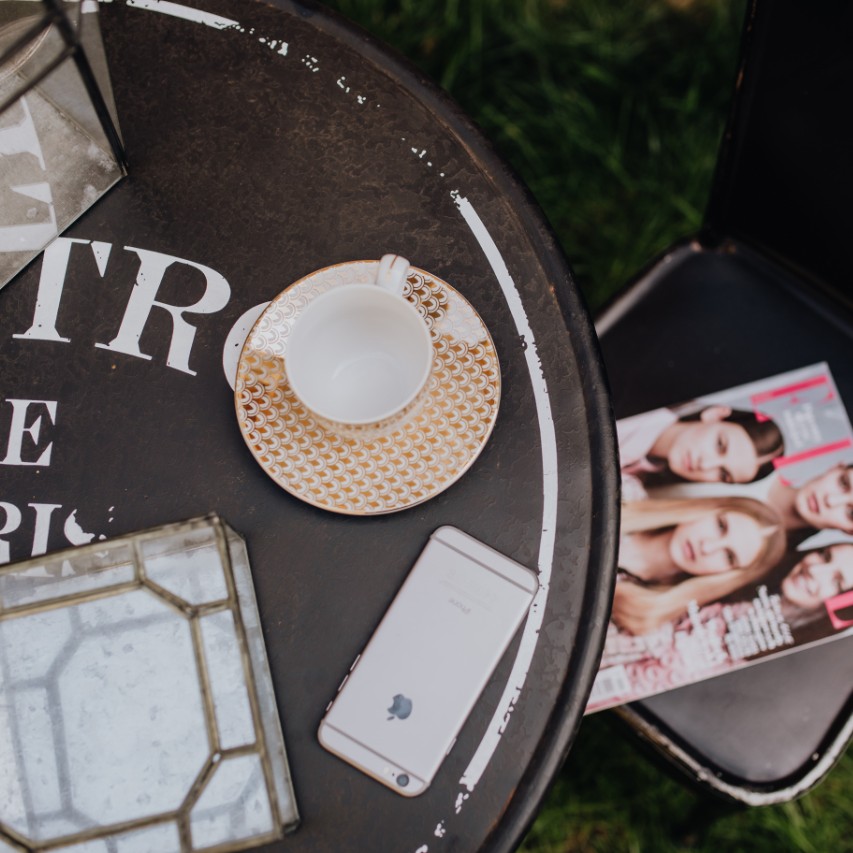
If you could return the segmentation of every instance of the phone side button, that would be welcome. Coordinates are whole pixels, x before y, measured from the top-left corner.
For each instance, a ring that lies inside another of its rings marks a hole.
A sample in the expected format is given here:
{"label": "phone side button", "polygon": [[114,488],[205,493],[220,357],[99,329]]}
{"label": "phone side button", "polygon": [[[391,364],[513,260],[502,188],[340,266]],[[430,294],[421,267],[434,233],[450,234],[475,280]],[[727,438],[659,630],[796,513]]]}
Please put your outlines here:
{"label": "phone side button", "polygon": [[360,659],[361,657],[361,653],[359,653],[353,662],[348,672],[352,672],[355,667]]}
{"label": "phone side button", "polygon": [[325,709],[325,713],[329,713],[328,712],[332,706],[333,702],[334,701],[330,701],[327,705]]}
{"label": "phone side button", "polygon": [[449,755],[453,748],[456,742],[457,738],[454,738],[447,750],[445,754],[445,755]]}
{"label": "phone side button", "polygon": [[348,675],[345,675],[337,690],[338,694],[341,691],[348,679],[350,674],[346,674]]}

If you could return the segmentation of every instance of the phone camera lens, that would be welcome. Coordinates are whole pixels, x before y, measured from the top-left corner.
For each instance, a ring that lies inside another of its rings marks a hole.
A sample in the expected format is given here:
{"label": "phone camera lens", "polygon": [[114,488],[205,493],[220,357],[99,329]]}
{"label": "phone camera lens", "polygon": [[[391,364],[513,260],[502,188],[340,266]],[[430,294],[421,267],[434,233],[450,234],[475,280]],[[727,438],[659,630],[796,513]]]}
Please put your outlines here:
{"label": "phone camera lens", "polygon": [[397,784],[401,787],[407,787],[410,780],[408,774],[400,774],[396,780]]}

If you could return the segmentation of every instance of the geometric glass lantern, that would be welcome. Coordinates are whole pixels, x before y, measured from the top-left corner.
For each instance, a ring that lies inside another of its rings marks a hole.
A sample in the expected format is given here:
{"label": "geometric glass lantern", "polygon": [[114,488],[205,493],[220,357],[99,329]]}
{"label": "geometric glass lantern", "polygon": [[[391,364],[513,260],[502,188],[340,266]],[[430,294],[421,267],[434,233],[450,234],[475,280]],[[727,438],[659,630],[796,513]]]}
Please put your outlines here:
{"label": "geometric glass lantern", "polygon": [[127,171],[97,14],[96,0],[1,0],[0,5],[0,288],[121,178]]}
{"label": "geometric glass lantern", "polygon": [[298,817],[244,540],[217,517],[208,516],[0,567],[0,852],[60,851],[67,853],[186,853],[210,849],[239,850],[276,840],[297,825]]}

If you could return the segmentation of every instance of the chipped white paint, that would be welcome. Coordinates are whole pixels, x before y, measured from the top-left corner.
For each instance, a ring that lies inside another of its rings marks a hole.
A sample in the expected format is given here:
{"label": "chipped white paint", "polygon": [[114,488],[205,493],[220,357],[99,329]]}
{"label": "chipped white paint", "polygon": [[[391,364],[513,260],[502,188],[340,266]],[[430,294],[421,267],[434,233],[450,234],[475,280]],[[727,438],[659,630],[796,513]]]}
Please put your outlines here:
{"label": "chipped white paint", "polygon": [[318,72],[320,69],[319,65],[319,61],[316,57],[306,54],[300,61],[310,70],[314,73]]}
{"label": "chipped white paint", "polygon": [[[511,672],[496,710],[484,736],[459,782],[472,792],[497,747],[509,717],[523,687],[536,647],[548,596],[554,551],[557,521],[558,469],[556,434],[547,385],[534,336],[519,293],[496,244],[471,203],[456,190],[451,196],[486,257],[498,281],[511,313],[520,339],[524,346],[524,353],[532,385],[540,433],[543,473],[543,508],[542,527],[538,559],[539,587],[523,628],[521,640]],[[457,813],[462,805],[457,798]]]}
{"label": "chipped white paint", "polygon": [[446,829],[444,825],[444,821],[440,821],[437,825],[434,831],[435,836],[439,838],[443,838],[446,833]]}
{"label": "chipped white paint", "polygon": [[[246,28],[236,21],[166,0],[127,0],[127,6],[157,12],[222,30],[232,29],[242,34],[254,36],[256,31],[254,27]],[[288,56],[290,44],[283,39],[258,36],[256,40],[282,56]],[[319,59],[315,56],[307,54],[299,61],[313,73],[320,72]],[[342,76],[335,82],[348,95],[352,88],[345,83],[346,77]],[[355,95],[358,105],[366,105],[370,100],[366,95]],[[100,0],[100,2],[112,2],[112,0]],[[94,2],[94,0],[84,0],[84,2]],[[382,105],[375,104],[377,110]]]}
{"label": "chipped white paint", "polygon": [[465,801],[469,798],[469,794],[463,792],[459,792],[456,799],[454,807],[456,814],[459,814]]}
{"label": "chipped white paint", "polygon": [[76,519],[76,508],[68,517],[65,522],[63,530],[64,534],[69,542],[73,545],[84,545],[89,543],[95,538],[95,534],[84,531],[80,526]]}
{"label": "chipped white paint", "polygon": [[[433,161],[429,160],[423,160],[428,153],[427,149],[416,146],[413,147],[409,146],[411,153],[415,155],[419,159],[425,162],[428,168],[432,169],[434,165]],[[446,173],[442,171],[438,173],[441,178],[446,177]],[[406,137],[401,137],[401,142],[406,142]]]}
{"label": "chipped white paint", "polygon": [[[342,75],[336,79],[336,86],[345,94],[350,94],[352,90],[351,86],[347,84],[347,76]],[[360,94],[356,94],[355,97],[358,104],[361,105],[368,103],[369,99],[365,96]],[[380,106],[377,102],[376,107],[379,108]]]}
{"label": "chipped white paint", "polygon": [[259,37],[258,41],[271,49],[276,51],[279,55],[286,56],[288,52],[289,44],[282,40],[263,37]]}
{"label": "chipped white paint", "polygon": [[138,8],[156,12],[222,30],[230,28],[237,28],[239,25],[237,21],[185,6],[165,0],[127,0],[127,5],[134,8]]}
{"label": "chipped white paint", "polygon": [[428,853],[429,848],[428,845],[424,844],[415,851],[415,853]]}

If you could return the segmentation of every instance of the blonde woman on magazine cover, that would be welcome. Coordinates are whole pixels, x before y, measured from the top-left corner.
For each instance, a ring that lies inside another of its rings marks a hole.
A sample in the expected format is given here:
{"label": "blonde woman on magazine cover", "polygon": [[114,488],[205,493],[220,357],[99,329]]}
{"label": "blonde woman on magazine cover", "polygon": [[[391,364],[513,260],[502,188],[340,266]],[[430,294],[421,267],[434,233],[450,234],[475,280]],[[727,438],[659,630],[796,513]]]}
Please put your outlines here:
{"label": "blonde woman on magazine cover", "polygon": [[834,464],[801,485],[793,484],[786,479],[787,469],[783,468],[762,480],[747,484],[686,484],[667,486],[649,493],[652,499],[696,499],[716,495],[737,495],[761,500],[776,510],[791,539],[798,543],[817,530],[837,530],[853,535],[853,465],[849,461]]}
{"label": "blonde woman on magazine cover", "polygon": [[[752,587],[723,601],[704,606],[690,617],[685,616],[642,635],[634,636],[610,624],[601,669],[618,665],[629,665],[631,682],[638,695],[647,695],[694,681],[697,675],[704,677],[730,669],[735,662],[728,658],[699,670],[697,661],[684,654],[688,637],[694,634],[698,623],[704,631],[724,637],[729,621],[750,613],[756,590]],[[778,566],[762,583],[766,584],[769,595],[779,595],[782,616],[790,627],[796,643],[806,642],[828,636],[827,617],[824,605],[828,599],[853,589],[853,542],[847,540],[796,554],[798,560],[794,565]]]}
{"label": "blonde woman on magazine cover", "polygon": [[645,633],[684,615],[692,600],[699,606],[724,598],[744,586],[753,583],[779,562],[785,552],[786,538],[778,513],[760,501],[738,497],[716,497],[690,500],[651,500],[626,503],[623,508],[619,561],[623,582],[617,583],[611,619],[616,625],[633,634]]}

